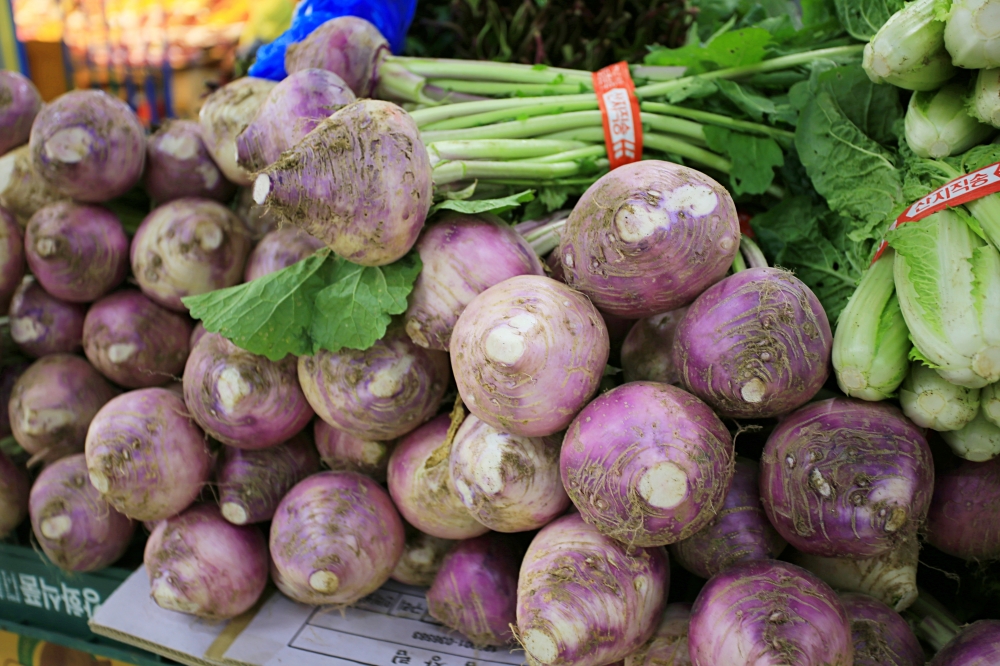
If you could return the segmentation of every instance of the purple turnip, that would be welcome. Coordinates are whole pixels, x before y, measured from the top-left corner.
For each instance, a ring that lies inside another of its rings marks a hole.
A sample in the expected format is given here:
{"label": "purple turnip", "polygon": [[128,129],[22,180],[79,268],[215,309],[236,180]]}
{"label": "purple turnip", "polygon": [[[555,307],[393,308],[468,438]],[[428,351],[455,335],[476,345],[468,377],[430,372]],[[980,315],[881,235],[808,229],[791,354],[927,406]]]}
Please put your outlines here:
{"label": "purple turnip", "polygon": [[184,369],[183,379],[185,403],[195,421],[210,435],[224,444],[242,449],[263,449],[287,440],[305,428],[314,415],[299,385],[295,357],[289,355],[278,363],[241,349],[218,333],[206,333],[191,351]]}
{"label": "purple turnip", "polygon": [[769,436],[761,461],[760,492],[769,520],[785,540],[804,553],[826,557],[870,558],[893,550],[912,537],[925,520],[934,484],[934,464],[924,435],[893,406],[840,397],[809,404],[785,418]]}
{"label": "purple turnip", "polygon": [[388,489],[396,506],[406,521],[421,531],[433,536],[448,539],[467,539],[483,534],[488,530],[466,508],[456,488],[449,471],[449,449],[446,445],[451,422],[449,415],[441,415],[409,434],[398,443],[390,458],[387,473]]}
{"label": "purple turnip", "polygon": [[25,274],[25,257],[23,235],[14,215],[0,205],[0,311],[7,312],[14,294],[21,282]]}
{"label": "purple turnip", "polygon": [[86,438],[86,455],[91,482],[112,506],[129,517],[141,521],[158,521],[175,515],[192,504],[209,481],[215,462],[203,433],[192,421],[181,398],[169,390],[161,388],[147,388],[126,393],[108,402],[95,416]]}
{"label": "purple turnip", "polygon": [[150,583],[152,599],[162,608],[194,615],[209,620],[223,620],[232,618],[250,609],[259,599],[267,584],[269,564],[267,542],[257,526],[234,526],[224,520],[217,507],[210,505],[199,505],[157,524],[146,544],[144,562]]}
{"label": "purple turnip", "polygon": [[638,650],[653,634],[664,610],[669,584],[668,558],[663,548],[636,548],[630,553],[624,545],[601,534],[577,513],[559,518],[542,529],[533,539],[521,566],[517,595],[517,637],[531,661],[546,666],[599,666],[622,659]]}
{"label": "purple turnip", "polygon": [[0,450],[0,538],[4,538],[20,525],[29,512],[29,496],[31,483],[26,471],[16,464],[4,453]]}
{"label": "purple turnip", "polygon": [[248,172],[256,172],[277,161],[281,154],[296,145],[321,122],[344,106],[354,101],[356,97],[343,80],[335,73],[321,69],[304,69],[292,73],[273,88],[264,101],[251,123],[236,137],[237,163]]}
{"label": "purple turnip", "polygon": [[319,457],[314,447],[305,433],[300,433],[286,442],[262,450],[248,450],[231,447],[224,447],[220,468],[217,473],[217,483],[219,491],[219,503],[223,517],[231,523],[239,525],[262,522],[271,519],[280,501],[289,490],[306,477],[319,471]]}
{"label": "purple turnip", "polygon": [[81,348],[87,306],[63,301],[49,295],[31,275],[24,278],[12,297],[9,312],[11,337],[20,349],[31,356],[40,357],[58,353],[73,353]]}
{"label": "purple turnip", "polygon": [[508,279],[488,289],[473,299],[458,319],[451,338],[450,353],[458,389],[467,408],[481,420],[502,431],[529,437],[544,437],[565,429],[598,388],[609,356],[610,346],[608,333],[601,315],[584,295],[552,279],[534,275],[523,275]]}
{"label": "purple turnip", "polygon": [[334,252],[351,262],[367,266],[378,266],[391,263],[404,256],[413,246],[429,212],[432,191],[431,164],[415,121],[401,108],[391,103],[364,99],[350,104],[323,121],[299,143],[256,176],[253,190],[254,202],[266,206],[282,220],[298,226],[323,241]]}
{"label": "purple turnip", "polygon": [[60,458],[82,451],[89,427],[99,410],[118,393],[87,361],[77,356],[65,354],[53,354],[34,362],[20,377],[14,385],[9,405],[9,415],[13,436],[20,446],[33,456],[33,460],[40,460],[50,463]]}
{"label": "purple turnip", "polygon": [[193,349],[204,335],[208,333],[201,321],[195,323],[189,339],[189,349]]}
{"label": "purple turnip", "polygon": [[765,418],[787,413],[804,404],[822,387],[828,377],[832,338],[829,322],[819,301],[807,286],[787,271],[765,267],[741,271],[710,287],[694,301],[676,329],[672,360],[685,387],[711,405],[720,415],[737,418]]}
{"label": "purple turnip", "polygon": [[309,68],[319,68],[333,72],[339,76],[359,98],[371,97],[378,82],[378,67],[383,56],[390,53],[389,44],[375,26],[364,19],[352,16],[342,16],[330,20],[317,27],[306,39],[288,46],[285,57],[285,69],[290,74]]}
{"label": "purple turnip", "polygon": [[984,462],[964,462],[955,469],[944,474],[937,480],[931,505],[927,518],[927,541],[941,551],[966,560],[985,561],[1000,559],[1000,457]]}
{"label": "purple turnip", "polygon": [[580,513],[602,533],[632,546],[660,546],[686,539],[705,528],[721,510],[733,477],[734,454],[732,438],[724,425],[701,400],[674,386],[650,382],[633,382],[600,395],[578,414],[566,433],[560,460],[563,484]]}
{"label": "purple turnip", "polygon": [[380,482],[385,482],[389,459],[395,445],[394,441],[381,441],[361,439],[332,427],[321,419],[315,419],[314,424],[314,438],[319,455],[325,465],[333,471],[352,471],[367,475]]}
{"label": "purple turnip", "polygon": [[34,169],[58,192],[77,201],[91,203],[107,201],[125,193],[139,181],[143,172],[146,150],[144,129],[138,118],[125,102],[100,90],[73,90],[62,95],[42,108],[31,127],[30,143]]}
{"label": "purple turnip", "polygon": [[404,521],[405,535],[405,541],[402,555],[391,575],[392,579],[404,584],[422,587],[430,587],[433,583],[436,575],[445,557],[456,541],[431,536],[420,531]]}
{"label": "purple turnip", "polygon": [[394,439],[411,431],[437,412],[447,386],[449,371],[447,353],[425,349],[412,342],[400,325],[389,329],[384,337],[366,351],[343,349],[338,352],[320,351],[316,356],[301,356],[298,361],[298,379],[307,399],[317,415],[329,424],[360,439],[384,441]]}
{"label": "purple turnip", "polygon": [[941,649],[928,664],[928,666],[992,666],[1000,662],[1000,620],[981,620],[971,624]]}
{"label": "purple turnip", "polygon": [[720,509],[707,526],[688,538],[670,545],[670,552],[674,560],[687,570],[703,578],[709,578],[739,561],[776,558],[784,550],[786,543],[769,522],[761,506],[758,482],[759,468],[756,462],[742,457],[737,457],[731,486]]}
{"label": "purple turnip", "polygon": [[452,213],[442,216],[439,221],[424,230],[416,244],[423,266],[409,298],[409,306],[405,316],[407,333],[419,346],[448,351],[452,331],[461,313],[475,297],[490,287],[517,275],[544,275],[541,262],[526,240],[509,226],[494,216]]}
{"label": "purple turnip", "polygon": [[33,214],[46,205],[57,201],[69,199],[54,189],[34,168],[30,146],[26,144],[13,150],[0,158],[0,205],[8,209],[16,218],[19,225],[23,228]]}
{"label": "purple turnip", "polygon": [[624,659],[623,666],[691,666],[688,639],[691,611],[691,604],[683,603],[672,603],[667,605],[659,624],[652,638],[636,652]]}
{"label": "purple turnip", "polygon": [[503,432],[470,415],[464,421],[456,433],[450,454],[450,473],[454,486],[466,508],[475,519],[492,530],[500,532],[521,532],[540,528],[564,512],[570,503],[560,478],[559,455],[562,439],[559,435],[535,438],[519,436]]}
{"label": "purple turnip", "polygon": [[518,576],[522,553],[495,532],[484,535],[457,543],[446,556],[436,577],[426,596],[429,614],[446,626],[460,632],[477,647],[506,645],[514,638],[511,628],[516,622]]}
{"label": "purple turnip", "polygon": [[840,597],[851,623],[852,638],[854,646],[854,659],[853,666],[922,666],[926,663],[923,649],[907,622],[896,612],[880,601],[864,594],[848,593]]}
{"label": "purple turnip", "polygon": [[253,120],[264,101],[276,85],[275,81],[246,76],[234,80],[218,89],[206,98],[199,112],[199,123],[204,144],[215,163],[228,180],[240,186],[249,186],[253,180],[253,176],[237,164],[236,138]]}
{"label": "purple turnip", "polygon": [[330,471],[312,475],[294,487],[280,503],[271,524],[270,549],[273,565],[272,575],[277,588],[296,602],[314,605],[349,605],[377,589],[386,582],[402,554],[404,539],[403,524],[388,494],[373,479],[356,473]]}
{"label": "purple turnip", "polygon": [[287,226],[267,233],[257,244],[248,257],[244,273],[244,281],[248,282],[292,265],[313,254],[324,246],[323,242],[295,227]]}
{"label": "purple turnip", "polygon": [[37,89],[30,79],[18,72],[0,70],[0,130],[0,156],[28,141],[32,125],[43,104],[42,99]]}
{"label": "purple turnip", "polygon": [[192,326],[189,318],[158,305],[137,290],[127,289],[108,295],[97,302],[89,309],[84,323],[83,338],[84,351],[88,359],[101,373],[117,384],[129,388],[143,388],[163,385],[182,374],[188,354]]}
{"label": "purple turnip", "polygon": [[185,296],[200,294],[238,284],[242,278],[245,262],[250,249],[250,239],[241,221],[227,208],[215,201],[187,198],[173,201],[156,208],[141,223],[133,239],[130,252],[132,271],[143,293],[160,305],[179,312],[187,312],[181,300]]}
{"label": "purple turnip", "polygon": [[29,221],[25,234],[25,252],[31,272],[48,293],[64,301],[86,303],[96,300],[120,284],[125,278],[128,268],[129,240],[116,216],[103,207],[65,202],[58,202],[42,208]]}
{"label": "purple turnip", "polygon": [[[19,377],[31,366],[28,362],[18,362],[11,365],[7,365],[0,369],[0,406],[5,405],[9,405],[13,390]],[[10,436],[12,433],[10,421],[9,409],[0,409],[0,438]]]}
{"label": "purple turnip", "polygon": [[190,197],[205,198],[227,203],[233,199],[236,188],[223,174],[212,158],[202,138],[202,128],[195,120],[168,120],[149,138],[147,146],[146,168],[143,182],[146,190],[154,202],[161,204],[177,199]]}
{"label": "purple turnip", "polygon": [[676,329],[688,308],[681,308],[676,310],[646,318],[633,323],[621,347],[621,364],[625,382],[642,381],[651,381],[672,384],[680,384],[680,377],[672,356]]}
{"label": "purple turnip", "polygon": [[690,654],[693,666],[747,666],[764,664],[806,666],[853,666],[853,649],[850,622],[844,607],[832,589],[809,572],[796,566],[775,560],[743,561],[712,578],[702,589],[693,605],[689,634]]}
{"label": "purple turnip", "polygon": [[81,453],[61,459],[44,469],[32,487],[30,498],[30,515],[36,541],[51,561],[64,570],[82,572],[98,570],[112,564],[122,556],[129,545],[135,529],[135,523],[109,506],[89,481],[85,455]]}
{"label": "purple turnip", "polygon": [[587,294],[601,310],[624,317],[641,318],[674,310],[689,303],[708,287],[724,277],[739,249],[740,235],[735,205],[724,187],[704,174],[680,165],[654,160],[644,160],[615,169],[596,181],[581,198],[571,214],[562,235],[560,254],[567,284]]}

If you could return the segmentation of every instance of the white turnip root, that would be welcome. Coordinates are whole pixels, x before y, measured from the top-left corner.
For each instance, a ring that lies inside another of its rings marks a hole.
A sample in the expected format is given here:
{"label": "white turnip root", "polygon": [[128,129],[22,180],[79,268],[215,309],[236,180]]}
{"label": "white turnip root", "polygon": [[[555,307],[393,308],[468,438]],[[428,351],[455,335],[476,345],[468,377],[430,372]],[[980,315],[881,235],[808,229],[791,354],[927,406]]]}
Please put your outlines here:
{"label": "white turnip root", "polygon": [[395,440],[383,441],[361,439],[332,427],[321,419],[315,419],[314,424],[314,438],[319,455],[325,465],[333,471],[352,471],[367,475],[380,482],[385,482],[389,459],[395,445]]}
{"label": "white turnip root", "polygon": [[43,104],[40,94],[29,78],[15,71],[0,70],[0,130],[0,156],[28,142],[32,125]]}
{"label": "white turnip root", "polygon": [[324,247],[323,242],[309,235],[297,227],[287,226],[267,233],[256,245],[248,257],[244,273],[244,281],[247,282],[290,266],[307,257]]}
{"label": "white turnip root", "polygon": [[621,349],[621,364],[624,382],[643,381],[651,381],[672,384],[679,384],[680,376],[673,362],[672,353],[676,328],[688,308],[679,309],[640,320],[634,323],[626,336]]}
{"label": "white turnip root", "polygon": [[691,604],[683,603],[672,603],[667,605],[659,624],[652,638],[636,652],[624,659],[623,666],[691,666],[688,639],[691,611]]}
{"label": "white turnip root", "polygon": [[199,120],[204,144],[215,163],[228,180],[240,186],[249,186],[252,182],[252,175],[239,166],[236,161],[236,138],[253,120],[264,101],[276,85],[274,81],[248,76],[234,80],[220,88],[206,98],[199,112]]}
{"label": "white turnip root", "polygon": [[0,312],[7,312],[14,294],[24,277],[26,265],[24,247],[23,234],[14,215],[0,205]]}
{"label": "white turnip root", "polygon": [[26,144],[0,157],[0,204],[14,214],[19,225],[24,228],[33,214],[48,204],[63,200],[68,200],[67,196],[61,194],[34,170],[30,146]]}
{"label": "white turnip root", "polygon": [[926,663],[923,649],[906,620],[883,603],[867,595],[856,593],[848,593],[839,595],[851,622],[852,639],[854,644],[854,659],[853,666],[922,666]]}
{"label": "white turnip root", "polygon": [[391,575],[391,579],[404,584],[422,587],[430,587],[433,583],[436,575],[440,568],[444,558],[456,542],[452,540],[434,537],[420,531],[408,523],[404,521],[405,541],[402,555]]}
{"label": "white turnip root", "polygon": [[271,523],[270,550],[273,564],[272,575],[277,588],[296,602],[314,605],[349,605],[377,589],[386,582],[402,554],[404,539],[403,524],[388,494],[373,479],[356,473],[330,471],[312,475],[294,487],[281,502]]}
{"label": "white turnip root", "polygon": [[21,350],[31,356],[40,357],[52,354],[77,352],[81,347],[87,306],[83,304],[71,303],[55,298],[46,292],[33,276],[26,275],[14,293],[9,310],[11,337]]}
{"label": "white turnip root", "polygon": [[195,120],[168,120],[149,138],[147,146],[146,168],[143,181],[146,190],[154,202],[161,204],[180,198],[193,197],[210,199],[224,203],[231,201],[236,191],[235,185],[227,180],[212,158],[202,138],[202,128]]}
{"label": "white turnip root", "polygon": [[86,453],[90,480],[110,505],[131,518],[141,521],[157,521],[176,515],[192,504],[209,481],[215,462],[203,433],[191,420],[181,398],[170,390],[159,388],[147,388],[126,393],[108,402],[95,416],[86,438]]}
{"label": "white turnip root", "polygon": [[259,599],[267,584],[269,564],[267,542],[257,526],[236,526],[225,521],[216,506],[199,504],[178,515],[159,522],[147,542],[144,555],[144,563],[149,577],[152,597],[160,607],[193,615],[209,620],[224,620],[232,618],[250,609]]}
{"label": "white turnip root", "polygon": [[7,455],[0,451],[0,538],[4,538],[17,528],[28,514],[31,483],[26,471],[10,459]]}
{"label": "white turnip root", "polygon": [[64,570],[80,572],[94,571],[112,564],[122,556],[129,545],[135,529],[134,522],[108,505],[89,481],[85,455],[81,453],[63,458],[45,468],[32,486],[30,498],[30,515],[36,541],[51,561]]}
{"label": "white turnip root", "polygon": [[378,67],[383,56],[389,53],[389,44],[375,26],[362,18],[351,16],[342,16],[330,20],[317,27],[305,40],[289,45],[285,57],[285,69],[290,74],[309,68],[319,68],[333,72],[339,76],[359,98],[371,98],[378,81]]}
{"label": "white turnip root", "polygon": [[42,108],[32,125],[30,143],[34,170],[61,194],[80,202],[93,203],[107,201],[125,193],[139,181],[143,173],[146,151],[144,128],[135,114],[125,102],[100,90],[73,90],[62,95]]}
{"label": "white turnip root", "polygon": [[15,383],[9,405],[10,422],[14,438],[34,459],[50,463],[60,458],[82,451],[89,427],[99,410],[119,393],[87,361],[77,356],[65,354],[52,354],[34,362]]}

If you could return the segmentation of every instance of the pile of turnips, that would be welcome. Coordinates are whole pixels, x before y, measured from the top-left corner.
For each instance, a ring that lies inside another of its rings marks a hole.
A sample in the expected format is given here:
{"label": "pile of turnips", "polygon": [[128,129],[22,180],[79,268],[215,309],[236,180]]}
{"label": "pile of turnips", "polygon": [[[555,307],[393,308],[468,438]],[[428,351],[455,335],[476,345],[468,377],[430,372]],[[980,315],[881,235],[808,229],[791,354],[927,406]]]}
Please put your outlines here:
{"label": "pile of turnips", "polygon": [[[68,570],[90,571],[115,562],[139,528],[149,533],[144,558],[153,598],[161,607],[213,620],[231,619],[253,607],[270,581],[292,600],[310,605],[350,606],[392,579],[426,588],[430,615],[477,644],[523,649],[528,663],[548,666],[778,664],[827,666],[923,664],[925,651],[901,613],[919,602],[916,575],[921,540],[965,560],[1000,558],[1000,459],[960,466],[937,478],[924,424],[907,417],[910,403],[928,400],[935,378],[913,373],[900,408],[828,392],[834,333],[810,287],[786,270],[770,266],[741,230],[733,198],[715,179],[683,165],[646,159],[598,177],[571,211],[548,222],[559,239],[539,252],[530,224],[515,228],[493,214],[429,213],[435,185],[432,162],[413,117],[392,102],[371,100],[371,61],[337,63],[355,78],[305,65],[280,84],[241,78],[208,98],[199,122],[173,121],[147,138],[129,108],[102,92],[70,92],[42,108],[16,74],[0,78],[22,109],[4,124],[23,134],[0,159],[0,259],[13,341],[34,361],[9,382],[9,428],[29,459],[30,470],[0,454],[0,530],[10,532],[28,515],[39,546],[54,563]],[[382,338],[366,349],[330,349],[271,361],[193,322],[182,299],[270,275],[324,249],[361,266],[383,266],[415,250],[423,266],[406,304]],[[131,234],[104,204],[134,187],[143,187],[157,205]],[[967,654],[1000,643],[998,624],[986,622],[959,634],[941,654]],[[692,606],[670,602],[670,557],[705,584]],[[747,424],[771,429],[759,461],[737,454],[735,440]],[[980,386],[983,420],[1000,416],[1000,399]],[[937,424],[965,418],[954,409],[928,409]],[[239,212],[248,192],[270,217]],[[291,109],[302,124],[275,122]]]}

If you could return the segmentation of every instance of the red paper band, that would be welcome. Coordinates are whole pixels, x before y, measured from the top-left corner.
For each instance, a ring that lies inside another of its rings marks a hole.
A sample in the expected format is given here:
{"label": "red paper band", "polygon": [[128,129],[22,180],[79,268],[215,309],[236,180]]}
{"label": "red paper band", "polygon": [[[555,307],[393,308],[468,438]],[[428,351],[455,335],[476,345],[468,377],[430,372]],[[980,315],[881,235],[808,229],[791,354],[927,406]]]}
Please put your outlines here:
{"label": "red paper band", "polygon": [[635,88],[627,62],[620,62],[593,73],[592,78],[599,105],[601,111],[606,147],[611,169],[641,160],[643,144],[639,102],[634,92]]}
{"label": "red paper band", "polygon": [[[989,195],[1000,191],[1000,163],[996,163],[959,177],[926,195],[907,208],[890,226],[889,231],[896,229],[899,225],[923,219],[946,208],[954,207]],[[872,262],[873,263],[881,257],[888,245],[887,241],[883,240]]]}

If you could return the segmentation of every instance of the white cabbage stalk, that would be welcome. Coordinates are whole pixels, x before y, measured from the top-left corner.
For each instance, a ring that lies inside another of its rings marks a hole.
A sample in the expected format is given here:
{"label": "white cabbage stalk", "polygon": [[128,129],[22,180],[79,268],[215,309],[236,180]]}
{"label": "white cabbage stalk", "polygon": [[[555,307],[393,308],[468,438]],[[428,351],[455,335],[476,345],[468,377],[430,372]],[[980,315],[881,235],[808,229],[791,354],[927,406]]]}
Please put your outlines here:
{"label": "white cabbage stalk", "polygon": [[895,250],[894,273],[896,292],[914,347],[913,356],[933,367],[949,382],[970,388],[981,388],[1000,379],[1000,255],[995,248],[975,234],[955,210],[947,209],[917,222],[902,225],[889,234],[889,242]]}
{"label": "white cabbage stalk", "polygon": [[952,384],[931,368],[918,361],[913,363],[910,372],[900,388],[899,399],[904,413],[919,426],[939,431],[953,431],[962,428],[974,419],[979,410],[980,400],[980,391]]}
{"label": "white cabbage stalk", "polygon": [[990,385],[981,389],[980,400],[980,409],[984,418],[995,425],[1000,426],[1000,383]]}
{"label": "white cabbage stalk", "polygon": [[955,66],[970,69],[982,69],[1000,67],[1000,3],[996,0],[953,0],[944,33],[945,45]]}
{"label": "white cabbage stalk", "polygon": [[942,432],[941,436],[956,455],[966,460],[977,462],[982,462],[990,460],[1000,454],[1000,427],[986,419],[981,409],[972,421],[964,427],[954,431]]}
{"label": "white cabbage stalk", "polygon": [[839,318],[832,349],[832,362],[840,389],[849,396],[871,401],[883,400],[893,396],[909,369],[908,354],[912,346],[895,291],[893,277],[894,253],[890,248],[865,274]]}
{"label": "white cabbage stalk", "polygon": [[939,0],[916,0],[892,16],[864,48],[863,67],[871,80],[876,83],[886,83],[910,90],[935,90],[948,81],[956,71],[944,43],[945,22],[938,20],[936,6]]}
{"label": "white cabbage stalk", "polygon": [[904,136],[909,147],[920,157],[941,158],[962,153],[983,142],[995,132],[995,128],[979,121],[968,113],[964,99],[966,88],[963,84],[950,84],[936,91],[915,92],[911,97],[905,117]]}
{"label": "white cabbage stalk", "polygon": [[970,114],[977,119],[994,127],[1000,127],[1000,68],[980,70],[975,81],[969,106]]}

